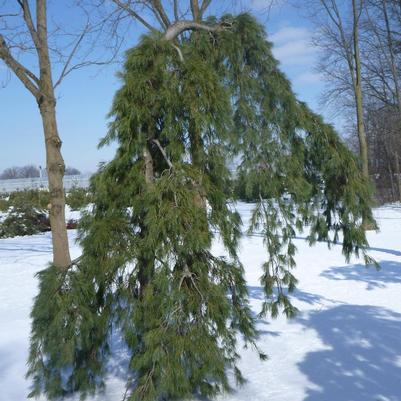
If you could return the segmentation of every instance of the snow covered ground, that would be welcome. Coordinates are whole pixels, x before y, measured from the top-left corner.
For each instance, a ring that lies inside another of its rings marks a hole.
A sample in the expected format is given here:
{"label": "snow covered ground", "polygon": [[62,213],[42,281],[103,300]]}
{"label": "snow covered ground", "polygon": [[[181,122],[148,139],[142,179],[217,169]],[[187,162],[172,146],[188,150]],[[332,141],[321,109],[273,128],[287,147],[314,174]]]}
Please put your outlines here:
{"label": "snow covered ground", "polygon": [[[368,269],[357,259],[346,265],[339,246],[329,250],[323,242],[310,249],[302,238],[295,241],[298,249],[296,277],[300,280],[294,303],[301,311],[298,317],[290,321],[281,316],[276,320],[260,320],[258,324],[261,334],[259,341],[260,348],[270,356],[268,361],[260,362],[253,350],[243,350],[240,364],[248,382],[233,393],[219,397],[218,401],[401,401],[401,204],[375,209],[375,215],[382,231],[368,233],[372,256],[381,263],[381,270]],[[0,240],[0,401],[21,401],[26,399],[29,384],[24,378],[30,330],[29,313],[37,288],[35,273],[43,268],[51,258],[51,235],[47,234]],[[259,284],[260,268],[264,255],[261,237],[243,238],[240,255],[245,266],[253,311],[259,312],[263,295]],[[106,393],[97,397],[95,401],[120,401],[124,392],[123,372],[116,360]],[[249,205],[238,204],[245,221],[249,211]],[[79,256],[79,248],[72,244],[72,257]],[[74,244],[75,231],[69,231],[70,239]],[[214,252],[218,255],[221,250],[217,244]],[[120,346],[117,351],[124,353]]]}

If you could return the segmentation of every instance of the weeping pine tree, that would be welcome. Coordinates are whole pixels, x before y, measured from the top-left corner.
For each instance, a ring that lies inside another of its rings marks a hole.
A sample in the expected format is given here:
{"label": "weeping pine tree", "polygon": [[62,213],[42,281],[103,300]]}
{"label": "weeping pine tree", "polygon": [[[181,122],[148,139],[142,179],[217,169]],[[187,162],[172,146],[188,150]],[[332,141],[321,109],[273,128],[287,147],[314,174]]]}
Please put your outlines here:
{"label": "weeping pine tree", "polygon": [[[244,380],[237,366],[239,343],[254,347],[261,358],[266,356],[258,351],[255,318],[250,310],[244,272],[237,254],[242,222],[232,203],[232,178],[226,161],[234,156],[240,161],[237,174],[245,178],[246,192],[257,196],[249,230],[263,234],[266,253],[261,279],[265,295],[261,316],[276,316],[282,311],[291,318],[296,311],[289,297],[298,282],[293,274],[296,248],[293,241],[297,231],[307,226],[309,243],[324,240],[331,244],[341,241],[345,258],[361,253],[369,264],[361,216],[370,213],[370,191],[359,170],[358,162],[330,126],[295,98],[289,82],[279,69],[263,28],[249,14],[207,20],[208,24],[224,27],[211,32],[196,30],[172,42],[155,32],[143,37],[138,45],[127,52],[125,66],[121,74],[122,85],[113,100],[110,129],[101,146],[117,141],[118,149],[113,160],[101,167],[90,183],[95,206],[83,216],[78,237],[83,253],[80,260],[66,269],[51,266],[39,274],[40,290],[32,311],[32,332],[28,375],[33,381],[32,397],[43,393],[51,399],[77,392],[84,396],[103,389],[110,353],[111,336],[121,333],[130,355],[129,369],[132,378],[130,400],[145,401],[181,399],[196,394],[209,397],[231,389],[230,384]],[[226,248],[226,257],[216,257],[211,251],[212,242],[217,235]]]}

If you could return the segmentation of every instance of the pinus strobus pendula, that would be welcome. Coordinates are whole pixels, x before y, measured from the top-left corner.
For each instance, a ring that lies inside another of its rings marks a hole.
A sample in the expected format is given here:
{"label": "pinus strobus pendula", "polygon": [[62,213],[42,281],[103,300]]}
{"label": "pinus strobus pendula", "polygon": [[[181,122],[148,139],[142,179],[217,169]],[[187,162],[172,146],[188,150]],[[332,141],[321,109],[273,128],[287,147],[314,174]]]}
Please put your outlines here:
{"label": "pinus strobus pendula", "polygon": [[[40,289],[32,311],[32,332],[28,374],[33,380],[32,397],[43,393],[51,399],[77,392],[84,396],[103,389],[107,369],[111,334],[121,333],[130,355],[129,370],[133,379],[129,400],[153,401],[181,399],[197,394],[210,397],[230,389],[230,385],[244,380],[238,367],[238,343],[253,346],[262,359],[266,356],[258,351],[255,319],[249,307],[244,271],[238,257],[238,244],[242,228],[240,217],[232,205],[232,178],[226,162],[234,156],[239,161],[237,174],[243,177],[247,191],[257,197],[249,229],[263,234],[266,254],[261,280],[265,296],[261,316],[276,316],[281,311],[291,318],[296,311],[289,297],[298,282],[293,275],[296,231],[307,225],[310,243],[323,240],[333,243],[341,241],[345,257],[362,252],[367,262],[365,233],[361,224],[361,216],[370,212],[370,190],[359,171],[357,161],[332,128],[294,96],[289,82],[279,69],[263,29],[250,14],[222,16],[222,21],[230,21],[229,28],[213,32],[195,31],[183,36],[175,46],[156,33],[143,36],[139,44],[127,52],[125,66],[120,75],[122,85],[115,95],[110,115],[110,129],[100,145],[116,142],[118,146],[114,159],[103,165],[92,179],[93,208],[82,217],[78,238],[83,251],[81,259],[65,270],[51,266],[39,274]],[[221,238],[227,257],[217,257],[210,250],[215,237]],[[215,18],[207,23],[219,23]]]}

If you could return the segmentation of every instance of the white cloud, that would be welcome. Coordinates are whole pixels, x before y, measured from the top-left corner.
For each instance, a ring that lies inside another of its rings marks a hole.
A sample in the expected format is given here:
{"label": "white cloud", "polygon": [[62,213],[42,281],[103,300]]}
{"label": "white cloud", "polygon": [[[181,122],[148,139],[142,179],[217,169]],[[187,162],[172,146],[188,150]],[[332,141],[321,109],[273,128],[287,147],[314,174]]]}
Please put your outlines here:
{"label": "white cloud", "polygon": [[270,36],[269,38],[273,43],[273,55],[285,65],[309,65],[313,64],[316,53],[316,49],[311,44],[311,33],[307,28],[288,26],[289,27],[282,28],[278,31]]}
{"label": "white cloud", "polygon": [[283,28],[271,35],[270,36],[270,40],[277,44],[281,44],[287,42],[291,40],[295,40],[310,39],[310,33],[307,28],[299,27],[288,26]]}
{"label": "white cloud", "polygon": [[306,72],[301,74],[295,79],[300,83],[305,84],[309,84],[322,83],[324,79],[323,75],[319,73],[311,72]]}

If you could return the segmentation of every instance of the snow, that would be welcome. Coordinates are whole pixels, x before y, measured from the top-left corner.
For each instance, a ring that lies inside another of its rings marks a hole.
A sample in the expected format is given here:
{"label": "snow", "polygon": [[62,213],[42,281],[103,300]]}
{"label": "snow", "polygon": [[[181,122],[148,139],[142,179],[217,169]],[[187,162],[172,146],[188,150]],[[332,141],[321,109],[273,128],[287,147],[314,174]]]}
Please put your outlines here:
{"label": "snow", "polygon": [[[365,267],[358,259],[346,264],[338,246],[328,250],[326,244],[319,243],[311,249],[301,237],[295,241],[298,248],[296,276],[299,280],[298,289],[294,296],[294,303],[301,312],[294,320],[288,320],[282,315],[277,320],[261,319],[257,323],[260,331],[259,347],[269,355],[269,360],[261,363],[252,349],[242,350],[240,366],[248,382],[233,393],[219,396],[217,401],[401,401],[401,204],[374,209],[381,232],[369,232],[370,253],[381,265],[381,271]],[[39,235],[0,240],[0,401],[24,401],[30,385],[25,379],[30,327],[29,316],[32,300],[38,290],[35,273],[44,268],[51,259],[51,238],[49,233]],[[241,258],[246,271],[252,309],[259,313],[263,295],[259,282],[264,254],[261,237],[244,237],[241,243]],[[124,373],[119,358],[124,358],[124,348],[117,342],[114,347],[118,356],[112,364],[106,392],[90,401],[120,401],[124,392]],[[72,257],[78,257],[80,250],[74,242],[76,231],[69,231]],[[250,205],[239,204],[238,208],[245,221],[249,215]],[[214,247],[215,254],[223,253],[217,242]]]}
{"label": "snow", "polygon": [[65,209],[65,215],[66,221],[72,220],[76,221],[80,219],[81,213],[78,209],[78,211],[73,211],[70,206],[66,204]]}

